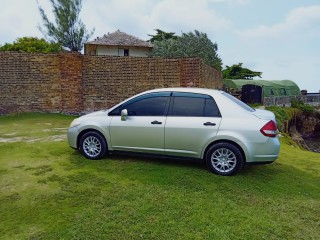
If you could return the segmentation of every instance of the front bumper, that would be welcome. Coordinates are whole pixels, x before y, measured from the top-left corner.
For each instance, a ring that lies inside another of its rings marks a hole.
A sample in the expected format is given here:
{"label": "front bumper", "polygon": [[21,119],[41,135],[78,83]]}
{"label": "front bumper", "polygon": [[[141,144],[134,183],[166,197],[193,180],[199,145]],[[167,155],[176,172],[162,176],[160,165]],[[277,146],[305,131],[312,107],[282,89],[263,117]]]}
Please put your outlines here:
{"label": "front bumper", "polygon": [[70,147],[76,149],[78,148],[77,143],[77,139],[79,132],[77,127],[72,127],[68,129],[67,135],[68,143]]}

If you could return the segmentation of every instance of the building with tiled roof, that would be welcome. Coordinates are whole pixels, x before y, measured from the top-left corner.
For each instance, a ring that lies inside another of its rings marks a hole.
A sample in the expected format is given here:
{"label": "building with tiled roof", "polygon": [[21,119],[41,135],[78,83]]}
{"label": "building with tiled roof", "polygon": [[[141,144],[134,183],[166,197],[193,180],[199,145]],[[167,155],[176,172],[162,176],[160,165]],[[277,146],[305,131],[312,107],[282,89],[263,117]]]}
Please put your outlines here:
{"label": "building with tiled roof", "polygon": [[93,41],[87,42],[85,45],[85,54],[92,55],[98,55],[119,56],[131,56],[146,57],[148,53],[152,50],[153,46],[150,42],[145,41],[133,36],[118,30],[115,32],[106,34],[102,37],[98,37]]}

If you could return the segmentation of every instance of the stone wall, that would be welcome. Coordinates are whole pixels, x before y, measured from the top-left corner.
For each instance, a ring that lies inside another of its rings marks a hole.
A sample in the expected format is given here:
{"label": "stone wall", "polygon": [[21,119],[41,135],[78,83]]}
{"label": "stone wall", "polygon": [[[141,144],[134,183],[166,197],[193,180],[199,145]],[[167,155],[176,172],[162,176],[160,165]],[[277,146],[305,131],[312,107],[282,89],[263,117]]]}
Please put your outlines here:
{"label": "stone wall", "polygon": [[281,106],[290,107],[291,105],[291,101],[294,100],[300,100],[306,104],[310,105],[311,106],[320,106],[320,94],[313,94],[315,95],[311,95],[291,96],[281,96],[269,97],[265,97],[263,100],[263,105],[266,106]]}
{"label": "stone wall", "polygon": [[145,58],[123,57],[110,57],[106,56],[100,57],[94,57],[85,55],[84,60],[83,75],[84,83],[84,110],[88,111],[100,109],[112,106],[117,103],[133,95],[150,89],[168,87],[180,86],[180,78],[179,59]]}
{"label": "stone wall", "polygon": [[83,84],[83,57],[78,54],[59,54],[60,69],[60,73],[61,103],[61,107],[60,111],[66,113],[79,113],[83,112],[84,105],[84,101],[83,92],[84,91]]}
{"label": "stone wall", "polygon": [[61,98],[60,69],[59,56],[55,54],[48,54],[44,55],[34,54],[8,53],[0,52],[0,111],[5,112],[43,111],[57,112],[61,110]]}
{"label": "stone wall", "polygon": [[220,72],[206,65],[198,58],[167,59],[159,58],[93,56],[83,55],[76,53],[42,54],[0,52],[0,113],[21,112],[59,112],[76,114],[110,107],[128,97],[146,90],[165,87],[200,87],[222,89],[222,76]]}

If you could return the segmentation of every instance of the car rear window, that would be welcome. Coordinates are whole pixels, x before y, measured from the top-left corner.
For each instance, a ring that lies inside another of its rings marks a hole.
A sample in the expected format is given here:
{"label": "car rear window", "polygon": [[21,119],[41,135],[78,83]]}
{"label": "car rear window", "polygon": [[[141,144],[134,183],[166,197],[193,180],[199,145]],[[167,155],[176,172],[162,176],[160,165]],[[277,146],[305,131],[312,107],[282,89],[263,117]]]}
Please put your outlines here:
{"label": "car rear window", "polygon": [[222,92],[222,95],[226,97],[237,104],[238,105],[244,109],[251,112],[255,112],[255,109],[252,108],[240,100],[233,96],[225,92]]}

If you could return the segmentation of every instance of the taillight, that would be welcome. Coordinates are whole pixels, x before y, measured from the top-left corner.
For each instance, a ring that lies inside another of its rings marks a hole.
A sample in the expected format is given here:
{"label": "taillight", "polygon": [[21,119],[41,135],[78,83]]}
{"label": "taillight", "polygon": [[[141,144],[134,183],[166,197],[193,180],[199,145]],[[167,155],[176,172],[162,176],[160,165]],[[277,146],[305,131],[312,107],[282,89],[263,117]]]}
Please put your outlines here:
{"label": "taillight", "polygon": [[270,121],[261,128],[260,131],[264,136],[271,137],[276,137],[277,135],[277,126],[275,122],[271,120],[272,121]]}

